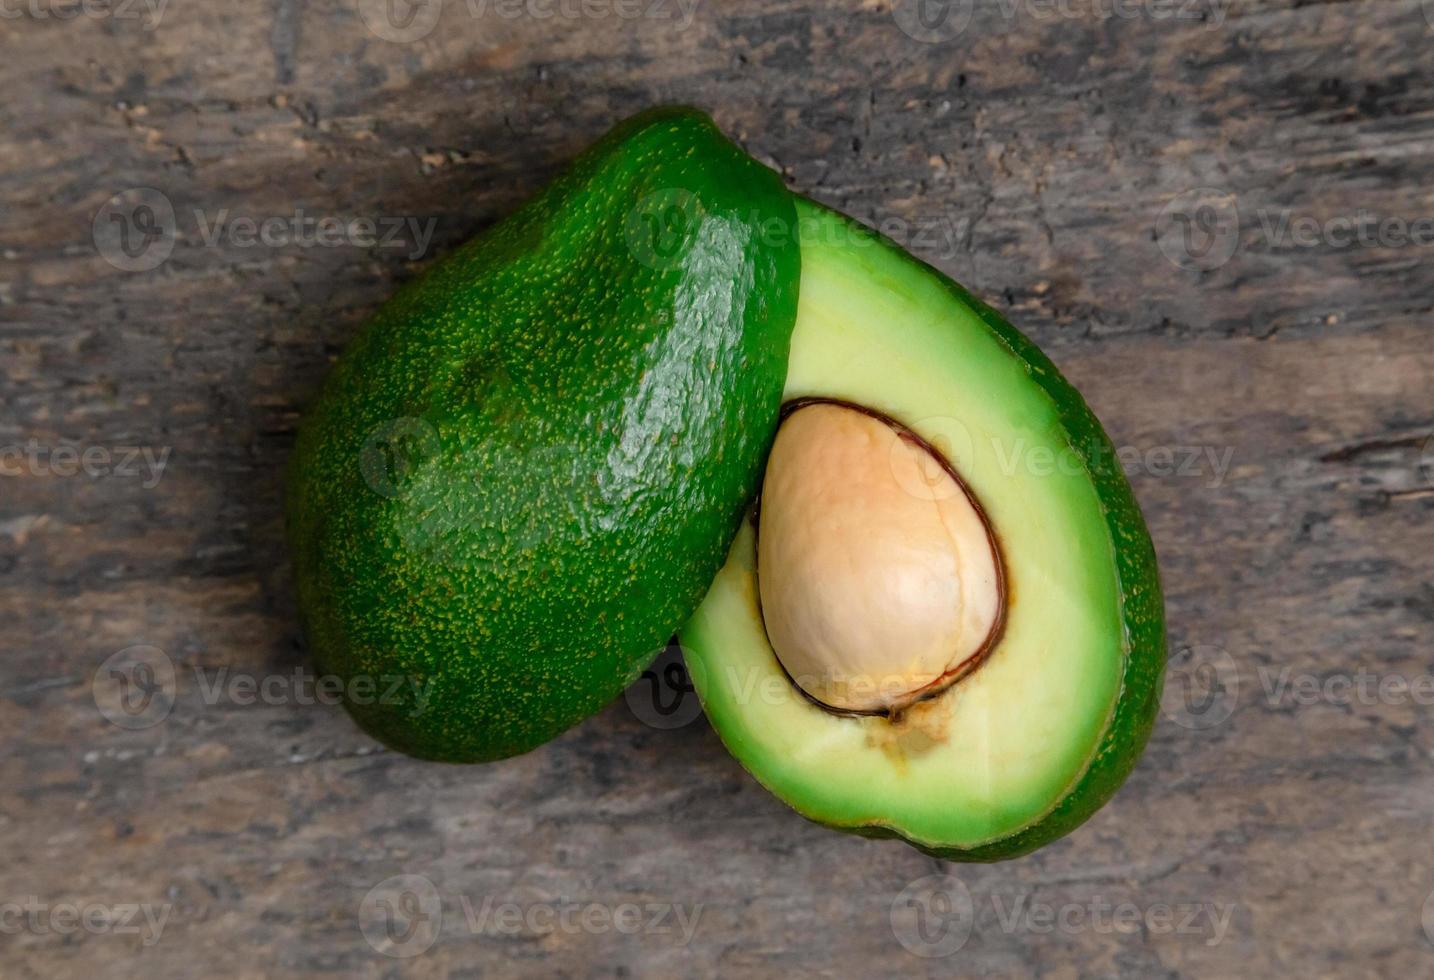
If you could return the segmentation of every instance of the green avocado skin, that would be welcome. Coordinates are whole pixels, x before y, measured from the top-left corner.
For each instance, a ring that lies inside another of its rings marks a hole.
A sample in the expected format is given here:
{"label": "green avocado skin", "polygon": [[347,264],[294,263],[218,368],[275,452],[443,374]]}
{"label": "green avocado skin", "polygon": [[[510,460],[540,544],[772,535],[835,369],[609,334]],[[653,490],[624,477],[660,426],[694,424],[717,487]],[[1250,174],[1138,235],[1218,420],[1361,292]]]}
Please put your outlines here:
{"label": "green avocado skin", "polygon": [[301,616],[320,674],[343,682],[345,706],[365,730],[389,746],[415,756],[454,763],[493,760],[530,751],[601,708],[632,682],[701,601],[757,488],[777,422],[800,278],[793,203],[775,173],[752,160],[696,109],[664,107],[623,122],[518,211],[444,260],[384,305],[340,359],[300,430],[288,475],[287,525]]}

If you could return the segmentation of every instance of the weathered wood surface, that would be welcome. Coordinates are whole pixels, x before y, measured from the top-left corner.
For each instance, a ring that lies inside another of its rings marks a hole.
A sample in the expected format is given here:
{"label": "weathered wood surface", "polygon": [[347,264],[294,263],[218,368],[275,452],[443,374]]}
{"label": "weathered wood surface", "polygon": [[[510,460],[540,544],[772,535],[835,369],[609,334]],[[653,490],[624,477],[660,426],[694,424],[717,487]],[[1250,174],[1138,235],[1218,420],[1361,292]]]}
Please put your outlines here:
{"label": "weathered wood surface", "polygon": [[[1361,212],[1411,222],[1434,215],[1434,4],[1255,2],[1176,5],[1205,20],[1168,19],[1162,6],[977,2],[966,29],[940,44],[909,38],[888,6],[749,2],[623,6],[646,17],[565,16],[447,0],[435,29],[408,44],[375,35],[376,2],[169,2],[156,25],[148,7],[57,20],[58,0],[16,0],[0,25],[0,447],[40,447],[0,478],[0,976],[14,977],[706,975],[1425,976],[1434,968],[1434,771],[1429,680],[1434,639],[1434,252],[1304,227]],[[395,285],[511,208],[617,117],[668,100],[700,103],[800,189],[873,222],[1001,307],[1068,371],[1133,459],[1133,480],[1163,560],[1173,652],[1168,706],[1141,767],[1113,804],[1067,840],[1013,864],[961,868],[805,824],[738,768],[701,718],[671,731],[649,726],[623,701],[539,752],[483,769],[432,766],[382,751],[333,706],[309,705],[287,679],[304,661],[280,534],[279,491],[296,420],[338,349]],[[435,221],[429,249],[206,242],[209,223],[295,215]],[[174,709],[149,728],[119,728],[98,711],[92,680],[109,656],[140,644],[159,648],[177,668]],[[369,889],[399,873],[430,879],[445,912],[437,942],[407,960],[379,953],[362,928]],[[171,252],[157,268],[126,273],[101,256],[110,197],[143,186],[162,192],[178,218]],[[954,954],[930,959],[901,890],[925,876],[950,872],[968,889],[971,917],[931,910],[926,941],[971,932]],[[61,447],[171,451],[161,475],[70,475]],[[67,927],[65,905],[168,909],[162,931]],[[674,906],[694,924],[640,922],[603,920],[625,903]],[[1227,262],[1172,263],[1179,219]],[[205,696],[223,670],[277,684],[255,704],[233,690]],[[541,913],[510,929],[483,914],[485,900]],[[1119,928],[1100,904],[1134,908]]]}

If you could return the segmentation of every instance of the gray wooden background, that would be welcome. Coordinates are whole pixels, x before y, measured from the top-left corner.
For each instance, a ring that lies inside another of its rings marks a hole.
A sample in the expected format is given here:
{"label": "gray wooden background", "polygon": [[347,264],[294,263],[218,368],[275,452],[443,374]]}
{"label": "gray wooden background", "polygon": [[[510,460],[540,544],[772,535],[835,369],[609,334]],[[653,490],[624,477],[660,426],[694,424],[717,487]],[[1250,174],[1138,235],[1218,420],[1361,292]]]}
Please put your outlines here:
{"label": "gray wooden background", "polygon": [[[1415,0],[956,0],[950,7],[764,0],[265,0],[6,0],[0,19],[0,963],[3,978],[887,975],[1100,977],[1427,976],[1434,971],[1434,721],[1434,357],[1430,317],[1434,302],[1434,3]],[[529,756],[477,769],[425,764],[384,751],[306,686],[277,503],[296,422],[336,353],[397,284],[511,209],[620,116],[670,100],[696,102],[799,189],[870,222],[985,296],[1047,349],[1099,412],[1125,457],[1162,559],[1173,651],[1164,713],[1143,763],[1113,804],[1070,838],[1014,864],[961,867],[809,825],[756,786],[686,701],[660,715],[647,682],[586,724]]]}

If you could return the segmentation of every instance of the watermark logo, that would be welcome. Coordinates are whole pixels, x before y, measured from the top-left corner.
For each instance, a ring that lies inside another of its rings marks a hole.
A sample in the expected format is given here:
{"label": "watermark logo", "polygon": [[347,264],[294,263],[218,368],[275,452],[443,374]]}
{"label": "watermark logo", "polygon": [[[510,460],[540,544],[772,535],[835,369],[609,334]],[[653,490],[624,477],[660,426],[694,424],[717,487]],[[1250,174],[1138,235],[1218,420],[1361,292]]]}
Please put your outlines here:
{"label": "watermark logo", "polygon": [[426,709],[431,697],[434,680],[408,674],[387,674],[315,675],[300,665],[285,673],[254,674],[226,668],[210,669],[195,665],[193,671],[201,703],[210,707],[221,704],[243,707],[256,704],[274,705],[377,705],[407,707],[409,718],[419,717]]}
{"label": "watermark logo", "polygon": [[[1095,22],[1145,20],[1153,23],[1174,22],[1199,23],[1211,28],[1224,25],[1225,0],[983,0],[983,5],[1009,26],[1021,20],[1037,23],[1056,21]],[[940,43],[952,41],[969,27],[977,0],[897,0],[892,12],[895,22],[906,35],[921,43]]]}
{"label": "watermark logo", "polygon": [[1287,666],[1274,671],[1262,666],[1258,670],[1265,703],[1271,707],[1328,705],[1339,707],[1416,705],[1422,707],[1434,706],[1434,675],[1426,674],[1409,677],[1398,674],[1381,674],[1369,671],[1322,673],[1297,672]]}
{"label": "watermark logo", "polygon": [[359,926],[366,940],[378,954],[406,960],[423,954],[437,941],[446,924],[474,936],[539,938],[549,935],[599,935],[611,933],[676,936],[679,945],[689,945],[700,922],[704,905],[689,906],[665,902],[621,903],[580,902],[567,899],[528,901],[505,900],[488,895],[476,900],[465,894],[456,896],[463,916],[445,923],[445,898],[427,876],[403,873],[386,879],[368,890],[359,908]]}
{"label": "watermark logo", "polygon": [[174,664],[163,650],[153,646],[137,645],[116,652],[104,660],[92,679],[92,696],[102,716],[117,727],[129,730],[141,730],[155,726],[166,719],[174,706],[177,690],[177,678]]}
{"label": "watermark logo", "polygon": [[1079,453],[1075,446],[1054,447],[1045,444],[1029,442],[1022,436],[1012,440],[992,439],[991,446],[998,467],[1004,475],[1013,476],[1021,473],[1040,478],[1056,475],[1079,476],[1088,472],[1099,472],[1113,463],[1128,477],[1145,476],[1160,478],[1202,478],[1209,489],[1221,487],[1229,471],[1234,452],[1234,446],[1167,444],[1142,447],[1127,445],[1111,447],[1097,440],[1090,440]]}
{"label": "watermark logo", "polygon": [[[1330,217],[1318,217],[1286,207],[1261,207],[1242,209],[1255,218],[1246,229],[1246,246],[1274,252],[1315,251],[1341,252],[1356,249],[1394,250],[1434,246],[1434,216],[1381,215],[1366,209]],[[1228,263],[1241,247],[1241,208],[1235,194],[1216,188],[1204,187],[1180,193],[1163,207],[1155,222],[1154,236],[1161,251],[1171,263],[1185,270],[1212,271]]]}
{"label": "watermark logo", "polygon": [[[412,262],[425,256],[431,243],[438,219],[395,215],[361,216],[312,215],[299,208],[287,214],[255,215],[237,214],[223,206],[214,212],[194,207],[186,216],[186,229],[192,224],[195,238],[204,247],[299,249],[352,247],[367,249],[404,249],[404,257]],[[153,188],[133,188],[114,195],[96,214],[91,231],[98,253],[115,268],[127,272],[148,272],[168,261],[180,236],[177,213],[167,195]]]}
{"label": "watermark logo", "polygon": [[[963,491],[940,460],[892,433],[889,450],[889,466],[899,487],[915,499],[925,501],[949,500]],[[918,421],[910,428],[946,461],[959,471],[970,464],[974,457],[974,440],[968,427],[957,418],[945,416],[929,416]]]}
{"label": "watermark logo", "polygon": [[22,18],[43,22],[49,20],[68,22],[82,17],[89,20],[140,21],[142,31],[152,32],[158,28],[169,0],[0,0],[0,20],[14,20]]}
{"label": "watermark logo", "polygon": [[442,0],[358,0],[360,15],[369,31],[382,40],[394,43],[412,43],[428,36],[437,25],[443,6]]}
{"label": "watermark logo", "polygon": [[675,20],[680,31],[691,26],[700,0],[464,0],[469,14],[474,20],[490,16],[505,20],[529,19],[538,21],[563,20],[567,21],[640,20]]}
{"label": "watermark logo", "polygon": [[[691,27],[700,0],[464,0],[463,7],[471,19],[493,18],[510,21],[524,19],[541,22],[550,21],[659,20],[676,21],[678,31]],[[395,43],[411,43],[427,37],[435,29],[443,8],[443,0],[359,0],[362,19],[372,33],[383,40]]]}
{"label": "watermark logo", "polygon": [[114,195],[97,212],[92,225],[93,240],[100,255],[115,268],[127,272],[149,272],[165,262],[173,251],[177,237],[175,211],[168,197],[154,188],[140,187],[122,191]]}
{"label": "watermark logo", "polygon": [[1032,900],[1030,894],[1021,894],[1009,903],[1000,894],[991,897],[998,927],[1008,935],[1024,932],[1034,934],[1139,934],[1202,937],[1204,946],[1216,946],[1224,940],[1237,904],[1222,902],[1159,902],[1143,905],[1132,902],[1110,902],[1097,895],[1087,900],[1055,904]]}
{"label": "watermark logo", "polygon": [[[405,674],[316,675],[300,665],[286,672],[260,674],[191,665],[197,701],[208,708],[223,704],[244,707],[252,705],[381,705],[407,708],[408,717],[416,717],[426,710],[433,692],[434,679]],[[119,651],[103,661],[92,682],[93,699],[102,716],[118,727],[133,731],[153,727],[169,717],[179,697],[179,671],[171,658],[158,647],[140,645]]]}
{"label": "watermark logo", "polygon": [[972,232],[972,219],[968,216],[955,216],[948,213],[911,220],[898,216],[890,216],[877,222],[872,228],[883,236],[910,251],[932,255],[943,260],[952,260],[959,254],[961,242],[969,239]]}
{"label": "watermark logo", "polygon": [[[1231,468],[1235,447],[1228,445],[1164,444],[1141,447],[1132,445],[1112,446],[1103,440],[1091,439],[1083,445],[1057,445],[1020,436],[1011,439],[995,436],[976,438],[971,429],[956,418],[935,415],[918,421],[911,429],[959,473],[971,471],[978,447],[1005,477],[1080,477],[1117,468],[1127,477],[1146,476],[1157,478],[1201,479],[1210,490],[1222,486]],[[892,438],[889,453],[890,472],[903,490],[919,500],[941,500],[961,492],[939,459],[926,452],[915,452],[907,440]]]}
{"label": "watermark logo", "polygon": [[948,212],[922,215],[912,218],[892,214],[881,218],[856,218],[852,223],[827,221],[803,215],[793,222],[753,212],[748,222],[758,229],[759,240],[771,247],[781,247],[795,241],[810,245],[821,243],[854,249],[877,247],[880,235],[907,250],[946,260],[954,259],[973,235],[974,220],[972,216]]}
{"label": "watermark logo", "polygon": [[1233,714],[1239,697],[1239,673],[1236,663],[1229,653],[1220,647],[1211,645],[1194,645],[1183,648],[1167,661],[1166,679],[1161,701],[1161,708],[1166,717],[1182,727],[1193,730],[1209,729],[1221,724]]}
{"label": "watermark logo", "polygon": [[360,904],[359,917],[361,931],[371,948],[382,955],[402,959],[416,957],[427,951],[439,937],[444,922],[441,896],[432,881],[425,876],[414,874],[402,874],[387,878],[369,890]]}
{"label": "watermark logo", "polygon": [[[367,486],[378,495],[394,500],[420,500],[423,506],[409,507],[395,524],[403,547],[433,563],[455,568],[479,568],[492,560],[491,554],[462,530],[473,525],[476,517],[463,509],[476,506],[461,494],[442,489],[456,480],[480,480],[479,473],[465,471],[462,466],[435,468],[425,475],[425,470],[444,450],[437,430],[423,418],[403,417],[383,422],[369,433],[360,451],[359,470]],[[507,542],[515,547],[532,536],[533,530],[512,528]],[[421,497],[413,496],[421,481],[428,493]]]}
{"label": "watermark logo", "polygon": [[[1036,899],[1030,891],[1011,896],[994,893],[981,900],[982,910],[989,900],[991,915],[979,915],[1005,934],[1150,934],[1200,938],[1207,947],[1220,944],[1227,933],[1237,904],[1224,902],[1112,902],[1097,894],[1082,900],[1055,903]],[[924,959],[953,956],[969,942],[978,916],[978,905],[963,882],[952,874],[935,874],[913,881],[895,897],[889,913],[893,933],[906,951]]]}
{"label": "watermark logo", "polygon": [[374,428],[366,437],[360,452],[360,474],[371,490],[383,497],[397,499],[411,491],[417,472],[424,463],[438,456],[441,450],[441,443],[436,429],[424,419],[412,417],[403,417],[387,421]]}
{"label": "watermark logo", "polygon": [[24,476],[70,478],[82,474],[91,479],[108,477],[125,478],[143,478],[143,487],[147,490],[157,488],[172,451],[172,447],[128,446],[79,446],[71,444],[44,446],[35,438],[26,443],[0,446],[0,477],[15,477]]}
{"label": "watermark logo", "polygon": [[[359,451],[359,471],[366,486],[380,496],[406,504],[396,510],[393,527],[407,550],[436,564],[465,569],[492,568],[502,558],[480,540],[463,532],[491,519],[482,495],[484,472],[506,473],[521,468],[531,471],[556,470],[570,461],[574,448],[566,442],[539,445],[489,444],[479,450],[465,450],[458,444],[446,443],[434,426],[422,418],[402,417],[385,421],[369,432]],[[513,551],[542,548],[552,528],[530,508],[517,507],[505,527],[504,544]],[[484,391],[501,390],[502,365],[482,382]]]}
{"label": "watermark logo", "polygon": [[404,257],[413,262],[427,254],[438,219],[430,217],[425,222],[414,216],[382,215],[375,217],[342,217],[334,215],[308,215],[301,207],[288,214],[263,216],[235,215],[226,207],[212,214],[197,207],[192,213],[201,243],[206,247],[226,246],[236,248],[327,248],[354,247],[368,249],[406,249]]}
{"label": "watermark logo", "polygon": [[483,936],[541,936],[557,933],[569,935],[600,935],[610,933],[676,936],[678,945],[687,946],[695,934],[705,906],[700,902],[693,906],[663,902],[610,904],[562,899],[555,901],[501,901],[486,895],[476,904],[465,894],[460,899],[466,927],[471,934]]}
{"label": "watermark logo", "polygon": [[667,188],[647,194],[627,215],[624,224],[624,233],[631,254],[642,264],[659,271],[667,271],[679,265],[684,256],[684,247],[695,237],[697,223],[703,214],[701,202],[692,192],[678,188]]}
{"label": "watermark logo", "polygon": [[654,729],[667,730],[682,728],[696,720],[702,713],[702,708],[691,676],[684,662],[681,647],[675,642],[666,647],[656,659],[624,693],[624,698],[632,714],[641,722]]}
{"label": "watermark logo", "polygon": [[955,39],[968,27],[973,15],[974,0],[896,0],[892,13],[895,23],[904,34],[916,41],[929,44],[944,43]]}
{"label": "watermark logo", "polygon": [[960,879],[951,874],[936,874],[917,879],[909,884],[893,899],[889,912],[890,927],[898,942],[909,952],[921,958],[939,958],[949,956],[960,950],[969,940],[975,921],[974,903],[970,891]]}
{"label": "watermark logo", "polygon": [[21,934],[70,936],[82,932],[91,935],[126,935],[139,936],[143,947],[151,947],[158,943],[173,909],[172,903],[106,903],[46,902],[32,895],[18,901],[0,901],[0,935],[16,935]]}
{"label": "watermark logo", "polygon": [[1291,208],[1259,208],[1256,213],[1261,240],[1268,249],[1295,250],[1373,248],[1393,250],[1434,245],[1434,216],[1422,216],[1409,219],[1398,216],[1380,215],[1366,209],[1359,209],[1352,214],[1320,219],[1308,214],[1296,214]]}
{"label": "watermark logo", "polygon": [[1160,250],[1171,263],[1184,270],[1212,271],[1224,265],[1234,254],[1239,243],[1240,221],[1236,197],[1230,192],[1210,187],[1200,187],[1179,194],[1163,207],[1156,220],[1154,234]]}

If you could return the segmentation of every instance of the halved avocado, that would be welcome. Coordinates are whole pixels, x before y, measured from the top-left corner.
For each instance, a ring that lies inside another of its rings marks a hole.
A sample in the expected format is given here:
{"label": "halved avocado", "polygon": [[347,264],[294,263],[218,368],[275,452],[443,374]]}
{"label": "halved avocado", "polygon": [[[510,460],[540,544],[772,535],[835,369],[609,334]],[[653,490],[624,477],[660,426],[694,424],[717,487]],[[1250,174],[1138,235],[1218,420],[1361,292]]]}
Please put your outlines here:
{"label": "halved avocado", "polygon": [[[1086,404],[1034,344],[958,285],[863,226],[816,204],[798,201],[802,277],[784,398],[787,405],[759,500],[703,603],[680,635],[693,681],[711,722],[729,749],[761,783],[805,816],[825,825],[870,836],[899,837],[933,855],[954,860],[996,860],[1024,854],[1074,829],[1111,797],[1135,764],[1154,722],[1165,655],[1162,601],[1151,540],[1110,442]],[[866,658],[884,675],[865,687],[849,684],[853,661]],[[948,601],[969,612],[946,615]]]}

